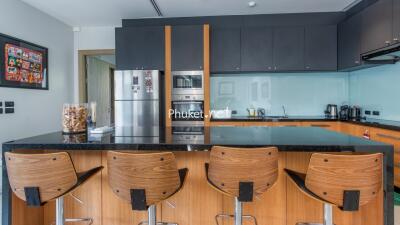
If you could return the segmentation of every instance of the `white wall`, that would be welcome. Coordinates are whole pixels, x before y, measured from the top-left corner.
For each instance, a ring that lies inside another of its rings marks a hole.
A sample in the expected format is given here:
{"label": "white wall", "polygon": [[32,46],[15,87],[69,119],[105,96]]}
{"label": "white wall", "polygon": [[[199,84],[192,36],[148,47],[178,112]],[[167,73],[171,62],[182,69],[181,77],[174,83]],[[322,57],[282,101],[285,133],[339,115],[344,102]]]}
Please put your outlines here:
{"label": "white wall", "polygon": [[0,101],[4,101],[8,100],[15,101],[15,114],[0,114],[0,143],[7,141],[36,135],[61,130],[61,120],[62,104],[72,101],[73,93],[73,35],[72,28],[40,11],[18,0],[1,0],[0,15],[0,33],[6,34],[12,36],[49,48],[49,90],[36,90],[9,88],[0,87]]}
{"label": "white wall", "polygon": [[78,50],[96,50],[111,49],[115,49],[115,27],[80,27],[75,29],[74,36],[74,101],[79,103],[79,83],[78,74],[79,76],[78,67],[79,69],[78,62]]}

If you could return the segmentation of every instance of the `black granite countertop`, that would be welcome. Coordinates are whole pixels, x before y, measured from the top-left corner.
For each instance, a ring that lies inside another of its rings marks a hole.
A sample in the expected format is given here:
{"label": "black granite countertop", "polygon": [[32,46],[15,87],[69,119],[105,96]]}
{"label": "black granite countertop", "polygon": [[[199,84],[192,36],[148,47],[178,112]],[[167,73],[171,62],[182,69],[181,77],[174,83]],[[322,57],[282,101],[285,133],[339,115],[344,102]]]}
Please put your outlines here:
{"label": "black granite countertop", "polygon": [[400,131],[400,121],[385,120],[379,119],[365,118],[358,120],[346,120],[346,121],[335,119],[327,118],[323,116],[295,116],[285,117],[275,116],[259,117],[237,116],[233,116],[232,118],[226,119],[219,119],[211,118],[210,122],[300,122],[305,121],[313,122],[311,121],[327,122],[338,121],[367,126],[385,129]]}
{"label": "black granite countertop", "polygon": [[[100,137],[94,138],[85,134],[73,135],[64,135],[60,132],[51,133],[19,140],[8,142],[3,144],[3,151],[15,149],[51,149],[74,150],[109,150],[113,149],[128,150],[160,150],[179,151],[202,150],[209,150],[211,146],[218,145],[242,147],[276,146],[282,151],[355,151],[362,148],[378,148],[391,149],[391,146],[383,143],[368,140],[316,127],[205,127],[203,134],[186,134],[188,139],[182,138],[182,134],[166,134],[170,129],[161,128],[160,137],[116,137],[112,134],[105,135]],[[194,139],[189,137],[197,137]]]}
{"label": "black granite countertop", "polygon": [[253,117],[247,116],[232,116],[231,118],[223,119],[221,119],[211,118],[210,121],[215,122],[249,122],[253,121],[262,122],[274,122],[285,121],[289,122],[306,121],[337,121],[337,119],[330,119],[323,116],[292,116],[288,117],[278,116],[267,116],[263,117],[257,116]]}

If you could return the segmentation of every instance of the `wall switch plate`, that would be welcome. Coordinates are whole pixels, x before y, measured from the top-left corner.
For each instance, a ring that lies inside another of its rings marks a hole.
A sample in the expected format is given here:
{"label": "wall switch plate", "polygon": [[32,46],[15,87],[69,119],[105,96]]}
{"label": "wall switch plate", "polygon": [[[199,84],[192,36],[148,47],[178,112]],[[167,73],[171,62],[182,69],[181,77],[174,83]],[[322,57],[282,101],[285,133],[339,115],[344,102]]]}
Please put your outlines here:
{"label": "wall switch plate", "polygon": [[10,114],[14,113],[14,108],[5,108],[5,112],[6,114]]}
{"label": "wall switch plate", "polygon": [[14,101],[5,101],[5,107],[14,107]]}
{"label": "wall switch plate", "polygon": [[380,114],[380,112],[378,111],[373,111],[373,115],[375,116],[379,116]]}
{"label": "wall switch plate", "polygon": [[371,111],[369,110],[365,110],[365,115],[371,115]]}

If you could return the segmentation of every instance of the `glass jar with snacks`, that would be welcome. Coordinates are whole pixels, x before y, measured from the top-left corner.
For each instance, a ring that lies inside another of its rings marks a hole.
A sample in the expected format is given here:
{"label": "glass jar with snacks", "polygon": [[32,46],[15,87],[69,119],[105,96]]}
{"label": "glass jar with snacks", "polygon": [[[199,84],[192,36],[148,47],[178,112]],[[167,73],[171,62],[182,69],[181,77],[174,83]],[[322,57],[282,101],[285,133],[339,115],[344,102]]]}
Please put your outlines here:
{"label": "glass jar with snacks", "polygon": [[87,128],[87,123],[88,109],[88,105],[86,104],[64,104],[63,109],[63,120],[62,124],[63,128],[63,133],[71,134],[72,133],[79,133],[86,132]]}

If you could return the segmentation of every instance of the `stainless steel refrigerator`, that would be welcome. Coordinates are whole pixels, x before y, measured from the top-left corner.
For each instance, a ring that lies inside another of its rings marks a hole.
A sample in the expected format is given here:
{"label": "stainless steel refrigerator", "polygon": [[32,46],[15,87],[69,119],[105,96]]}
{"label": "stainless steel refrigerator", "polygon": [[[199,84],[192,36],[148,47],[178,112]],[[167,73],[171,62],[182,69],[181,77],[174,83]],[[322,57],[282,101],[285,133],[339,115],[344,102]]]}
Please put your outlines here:
{"label": "stainless steel refrigerator", "polygon": [[152,140],[157,141],[160,134],[159,130],[163,125],[163,102],[160,94],[163,93],[164,87],[163,77],[159,70],[127,70],[125,71],[116,71],[114,75],[114,90],[115,123],[115,138],[120,137],[119,139],[122,143],[124,140],[131,141],[133,137],[136,140]]}

